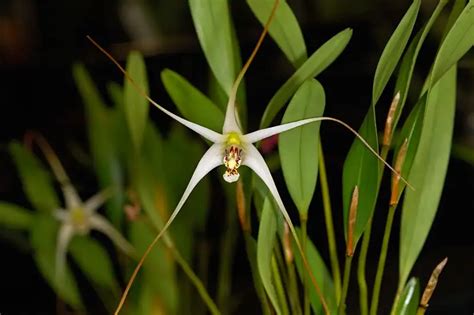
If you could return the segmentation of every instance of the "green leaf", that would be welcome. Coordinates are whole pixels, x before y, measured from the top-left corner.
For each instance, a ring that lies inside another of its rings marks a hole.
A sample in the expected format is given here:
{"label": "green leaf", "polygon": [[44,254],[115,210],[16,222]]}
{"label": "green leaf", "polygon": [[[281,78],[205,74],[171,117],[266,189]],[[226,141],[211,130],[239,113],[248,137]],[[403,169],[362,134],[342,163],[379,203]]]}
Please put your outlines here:
{"label": "green leaf", "polygon": [[394,32],[387,43],[383,51],[377,66],[374,78],[372,97],[372,104],[376,104],[395,68],[403,52],[412,32],[416,20],[420,5],[420,0],[415,0],[407,11]]}
{"label": "green leaf", "polygon": [[456,62],[460,60],[463,55],[474,45],[474,0],[470,0],[446,36],[440,48],[435,61],[431,78],[432,87]]}
{"label": "green leaf", "polygon": [[[323,293],[331,314],[337,314],[337,303],[335,293],[334,285],[331,274],[315,246],[311,240],[307,239],[305,252],[310,267]],[[309,294],[311,305],[315,314],[322,314],[323,312],[322,306],[320,298],[315,289],[314,286],[309,286]],[[307,272],[303,264],[299,251],[295,251],[295,260],[299,276],[302,279],[307,276]],[[300,238],[301,236],[301,232],[299,228],[297,228],[297,233]],[[293,239],[293,248],[296,248],[296,244]]]}
{"label": "green leaf", "polygon": [[237,58],[232,37],[232,23],[230,18],[228,0],[215,0],[211,2],[199,0],[189,0],[189,3],[194,24],[200,43],[210,67],[216,78],[225,92],[229,94],[236,76],[236,72],[235,61]]}
{"label": "green leaf", "polygon": [[345,29],[330,39],[311,55],[307,61],[282,85],[272,98],[266,108],[261,121],[260,126],[261,129],[269,126],[278,113],[300,86],[305,81],[316,76],[326,69],[339,55],[344,49],[350,40],[352,33],[352,29]]}
{"label": "green leaf", "polygon": [[[146,126],[149,108],[148,100],[136,90],[136,88],[130,81],[125,79],[124,84],[124,102],[126,118],[133,144],[137,150],[141,147]],[[128,55],[126,68],[127,72],[140,88],[148,95],[149,92],[148,82],[145,63],[142,55],[138,51],[133,51]]]}
{"label": "green leaf", "polygon": [[58,198],[53,186],[53,181],[50,173],[45,170],[41,162],[30,152],[23,147],[20,143],[14,141],[9,144],[9,149],[18,170],[22,183],[25,194],[32,205],[36,209],[45,212],[51,212],[60,207]]}
{"label": "green leaf", "polygon": [[[296,68],[300,67],[307,58],[307,52],[303,36],[297,20],[286,1],[281,0],[273,20],[269,28],[269,33],[289,60]],[[247,3],[262,25],[265,25],[273,7],[275,0],[247,0]]]}
{"label": "green leaf", "polygon": [[420,287],[418,279],[412,277],[405,287],[401,295],[395,308],[394,315],[416,315],[418,307],[420,300]]}
{"label": "green leaf", "polygon": [[99,242],[87,236],[75,236],[72,240],[69,246],[69,252],[82,271],[90,281],[98,285],[111,290],[112,292],[117,293],[118,285],[114,275],[112,262],[107,252]]}
{"label": "green leaf", "polygon": [[450,153],[452,133],[453,129],[456,94],[456,70],[453,66],[443,77],[428,93],[423,125],[419,144],[408,179],[416,190],[407,190],[403,206],[400,237],[400,283],[404,284],[425,242],[435,216],[441,195],[448,164]]}
{"label": "green leaf", "polygon": [[[117,123],[118,111],[113,112],[107,108],[86,68],[81,64],[75,64],[73,67],[73,75],[79,92],[85,106],[87,123],[87,128],[90,151],[93,157],[94,167],[96,173],[101,187],[105,188],[112,189],[113,194],[106,203],[107,214],[111,221],[118,227],[123,217],[123,212],[122,207],[124,200],[123,184],[124,180],[123,172],[119,157],[118,144],[124,142],[124,137],[117,131],[124,131],[123,124],[116,126]],[[115,86],[115,93],[121,91],[118,86]]]}
{"label": "green leaf", "polygon": [[[359,194],[356,222],[354,232],[354,248],[364,231],[373,213],[378,192],[379,178],[379,161],[357,138],[353,143],[346,158],[343,169],[343,209],[344,231],[346,237],[347,224],[349,217],[350,204],[355,186],[358,186]],[[368,114],[359,130],[359,134],[364,138],[375,151],[378,151],[378,143],[375,122],[375,115],[372,105]]]}
{"label": "green leaf", "polygon": [[171,98],[183,116],[187,119],[218,132],[221,133],[224,119],[224,115],[221,109],[183,77],[177,73],[168,69],[166,69],[161,72],[161,78],[166,89]]}
{"label": "green leaf", "polygon": [[31,228],[30,234],[31,242],[34,252],[33,256],[37,266],[42,275],[48,283],[54,290],[58,296],[70,305],[75,309],[82,309],[82,304],[81,299],[76,282],[69,267],[66,264],[64,282],[60,284],[56,281],[56,264],[55,257],[56,243],[58,228],[58,224],[51,215],[38,214],[35,218],[35,223]]}
{"label": "green leaf", "polygon": [[17,229],[29,229],[32,224],[34,217],[33,212],[17,205],[1,201],[0,202],[0,225],[5,227]]}
{"label": "green leaf", "polygon": [[392,126],[392,133],[396,129],[398,122],[406,101],[416,61],[420,50],[433,24],[436,20],[443,9],[447,2],[446,0],[440,0],[438,3],[429,20],[422,30],[413,38],[401,61],[399,72],[396,83],[395,92],[400,92],[400,100],[396,109],[395,117]]}
{"label": "green leaf", "polygon": [[[281,165],[285,181],[291,196],[300,214],[306,214],[313,196],[317,180],[318,170],[318,151],[319,131],[320,123],[314,123],[282,133],[279,137],[279,152],[281,161]],[[308,118],[322,116],[325,105],[325,95],[323,87],[318,81],[312,79],[307,81],[299,88],[290,102],[284,115],[282,120],[282,124]]]}
{"label": "green leaf", "polygon": [[[165,247],[161,246],[154,246],[143,265],[143,274],[140,280],[145,282],[145,286],[149,288],[160,300],[163,303],[170,314],[175,314],[178,308],[179,298],[180,298],[177,285],[180,283],[177,280],[173,261],[170,257]],[[130,240],[137,251],[140,258],[156,235],[154,231],[143,221],[135,221],[130,226]]]}
{"label": "green leaf", "polygon": [[259,273],[266,292],[277,314],[282,314],[279,303],[275,287],[273,281],[271,263],[272,265],[273,250],[277,234],[277,218],[276,218],[271,199],[265,197],[259,228],[257,244],[257,261]]}

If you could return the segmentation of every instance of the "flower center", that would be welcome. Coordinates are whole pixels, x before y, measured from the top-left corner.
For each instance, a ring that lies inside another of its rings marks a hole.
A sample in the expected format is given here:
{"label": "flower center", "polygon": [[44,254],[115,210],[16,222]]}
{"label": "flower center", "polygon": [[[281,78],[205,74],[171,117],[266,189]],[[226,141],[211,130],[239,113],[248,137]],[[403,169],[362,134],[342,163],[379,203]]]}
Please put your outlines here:
{"label": "flower center", "polygon": [[225,150],[225,154],[223,160],[224,166],[226,167],[226,171],[223,175],[224,180],[230,183],[234,182],[238,180],[240,175],[237,170],[241,164],[241,154],[242,150],[237,146],[232,145],[227,149]]}
{"label": "flower center", "polygon": [[70,217],[71,222],[75,228],[77,232],[84,234],[88,233],[89,229],[89,226],[88,217],[86,213],[82,208],[78,207],[71,210]]}

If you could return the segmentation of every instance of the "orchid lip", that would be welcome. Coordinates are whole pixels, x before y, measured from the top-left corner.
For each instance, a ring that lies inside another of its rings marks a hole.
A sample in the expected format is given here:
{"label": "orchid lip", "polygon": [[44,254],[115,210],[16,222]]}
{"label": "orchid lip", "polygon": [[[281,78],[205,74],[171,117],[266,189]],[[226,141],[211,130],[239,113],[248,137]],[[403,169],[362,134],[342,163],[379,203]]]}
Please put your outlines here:
{"label": "orchid lip", "polygon": [[223,159],[223,163],[226,168],[226,170],[223,176],[224,180],[230,183],[234,182],[238,180],[240,176],[238,169],[242,163],[242,149],[238,146],[232,145],[226,149],[225,148],[225,153]]}

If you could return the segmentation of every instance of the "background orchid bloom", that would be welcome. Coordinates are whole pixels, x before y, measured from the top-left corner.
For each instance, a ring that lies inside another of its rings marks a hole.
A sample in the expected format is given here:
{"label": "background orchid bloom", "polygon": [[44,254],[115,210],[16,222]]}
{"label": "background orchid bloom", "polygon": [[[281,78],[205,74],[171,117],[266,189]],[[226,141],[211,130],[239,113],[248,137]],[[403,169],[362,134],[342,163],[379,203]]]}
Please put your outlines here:
{"label": "background orchid bloom", "polygon": [[61,222],[57,238],[56,255],[55,261],[56,267],[56,276],[58,281],[62,281],[65,273],[66,261],[68,246],[72,239],[76,235],[88,235],[91,230],[96,230],[105,234],[121,251],[130,256],[135,255],[135,249],[105,217],[97,213],[97,209],[110,197],[111,193],[108,189],[99,192],[83,202],[76,190],[72,185],[67,174],[58,158],[46,140],[41,135],[35,135],[35,139],[44,153],[53,171],[54,175],[60,184],[63,194],[65,204],[65,208],[56,209],[53,214],[56,219]]}

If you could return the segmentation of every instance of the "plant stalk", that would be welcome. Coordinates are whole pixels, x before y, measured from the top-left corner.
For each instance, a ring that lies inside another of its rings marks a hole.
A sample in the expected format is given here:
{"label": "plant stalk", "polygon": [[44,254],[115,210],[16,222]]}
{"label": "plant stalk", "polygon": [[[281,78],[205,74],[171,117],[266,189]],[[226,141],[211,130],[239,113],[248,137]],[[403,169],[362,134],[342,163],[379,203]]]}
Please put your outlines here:
{"label": "plant stalk", "polygon": [[[308,282],[306,278],[307,277],[303,277],[304,302],[304,315],[309,315],[310,313],[310,302],[309,295]],[[302,233],[302,245],[306,256],[307,228],[307,215],[300,214],[300,218]]]}
{"label": "plant stalk", "polygon": [[346,256],[344,269],[343,282],[341,294],[341,298],[339,302],[338,313],[338,315],[342,315],[345,314],[346,302],[346,301],[348,290],[350,280],[350,276],[352,261],[352,256]]}

